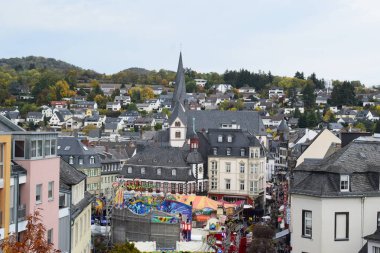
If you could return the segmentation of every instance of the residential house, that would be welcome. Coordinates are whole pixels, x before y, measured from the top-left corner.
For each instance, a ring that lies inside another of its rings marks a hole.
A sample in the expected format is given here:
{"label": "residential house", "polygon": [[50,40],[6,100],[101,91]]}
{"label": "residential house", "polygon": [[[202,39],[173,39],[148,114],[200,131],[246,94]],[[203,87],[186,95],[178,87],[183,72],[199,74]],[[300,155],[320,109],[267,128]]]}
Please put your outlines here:
{"label": "residential house", "polygon": [[148,103],[150,107],[151,109],[152,110],[158,110],[160,106],[160,100],[158,99],[149,99],[151,100],[146,100],[145,102],[147,105]]}
{"label": "residential house", "polygon": [[107,110],[114,111],[120,111],[121,109],[121,104],[118,102],[107,102],[106,107]]}
{"label": "residential house", "polygon": [[102,90],[105,95],[110,95],[117,89],[119,89],[120,91],[121,85],[122,84],[108,83],[101,83],[100,85],[100,89]]}
{"label": "residential house", "polygon": [[135,126],[139,128],[148,127],[154,127],[156,123],[155,119],[151,117],[142,117],[144,118],[139,118],[135,120],[134,125]]}
{"label": "residential house", "polygon": [[41,111],[45,118],[48,118],[52,117],[53,112],[52,108],[51,108],[48,106],[44,105],[40,107]]}
{"label": "residential house", "polygon": [[205,87],[205,86],[207,82],[207,80],[203,79],[194,79],[196,85],[201,87]]}
{"label": "residential house", "polygon": [[151,87],[153,91],[154,95],[161,95],[163,91],[163,86],[159,85],[153,85],[155,86],[151,86]]}
{"label": "residential house", "polygon": [[23,122],[24,122],[24,119],[22,119],[20,114],[18,110],[14,110],[16,111],[8,111],[4,116],[8,118],[13,124],[18,125]]}
{"label": "residential house", "polygon": [[215,200],[221,200],[229,202],[233,202],[243,200],[247,203],[252,204],[254,199],[265,192],[266,172],[266,158],[264,155],[264,151],[260,142],[256,137],[240,129],[209,129],[207,133],[201,133],[199,136],[201,148],[207,150],[208,163],[207,167],[208,171],[209,184],[208,195]]}
{"label": "residential house", "polygon": [[60,111],[56,110],[58,111],[54,111],[52,116],[49,121],[49,126],[52,128],[57,129],[61,129],[64,124],[65,124],[65,120]]}
{"label": "residential house", "polygon": [[71,105],[71,109],[78,108],[94,110],[96,111],[98,108],[98,104],[94,101],[79,101],[76,103]]}
{"label": "residential house", "polygon": [[65,125],[66,129],[73,131],[74,130],[78,130],[82,129],[83,125],[83,120],[80,118],[76,117],[72,117],[66,121],[64,125]]}
{"label": "residential house", "polygon": [[247,86],[242,86],[244,87],[239,88],[239,93],[247,93],[251,94],[251,95],[256,93],[255,88]]}
{"label": "residential house", "polygon": [[148,113],[152,111],[154,109],[149,105],[151,104],[143,103],[137,103],[136,106],[137,107],[139,111],[143,111],[148,112]]}
{"label": "residential house", "polygon": [[27,114],[26,121],[30,123],[30,122],[34,124],[35,125],[39,124],[39,123],[44,121],[44,114],[43,116],[42,112],[28,112]]}
{"label": "residential house", "polygon": [[330,100],[330,96],[329,95],[325,95],[321,94],[323,95],[318,95],[316,98],[316,104],[320,106],[321,105],[327,105],[328,101],[329,98]]}
{"label": "residential house", "polygon": [[126,106],[131,103],[131,97],[129,96],[121,95],[119,96],[115,96],[114,101],[114,102],[118,102],[119,103],[123,106]]}
{"label": "residential house", "polygon": [[322,159],[330,155],[331,150],[335,147],[339,147],[341,144],[341,140],[336,136],[329,130],[325,129],[319,133],[297,159],[297,163],[296,166],[298,166],[303,163],[305,159]]}
{"label": "residential house", "polygon": [[87,253],[91,252],[91,206],[94,201],[94,196],[86,191],[86,175],[82,172],[76,169],[61,158],[60,167],[60,182],[59,205],[59,249],[62,252],[83,252]]}
{"label": "residential house", "polygon": [[232,90],[233,86],[230,84],[215,84],[217,85],[213,85],[212,88],[217,91],[220,92],[224,93],[230,90]]}
{"label": "residential house", "polygon": [[74,137],[58,137],[58,155],[69,164],[78,170],[86,174],[87,175],[86,188],[90,193],[95,194],[99,194],[101,187],[101,166],[100,159],[97,153],[92,149],[81,143],[81,141]]}
{"label": "residential house", "polygon": [[283,97],[285,96],[284,89],[280,87],[271,87],[268,92],[269,98],[278,97],[278,98]]}
{"label": "residential house", "polygon": [[330,156],[320,160],[307,160],[299,166],[295,168],[292,177],[290,191],[291,204],[290,211],[291,223],[290,227],[292,252],[361,252],[365,244],[363,237],[370,239],[367,246],[377,246],[371,244],[371,235],[378,229],[380,217],[380,190],[379,186],[380,171],[379,167],[380,159],[378,152],[380,148],[380,142],[378,138],[370,137],[360,137]]}
{"label": "residential house", "polygon": [[89,126],[87,125],[92,125],[98,127],[96,128],[101,128],[103,125],[106,119],[106,117],[105,115],[101,115],[95,114],[95,115],[88,117],[87,116],[84,120],[84,127]]}
{"label": "residential house", "polygon": [[50,104],[51,105],[53,109],[67,109],[68,107],[68,102],[66,101],[51,101]]}

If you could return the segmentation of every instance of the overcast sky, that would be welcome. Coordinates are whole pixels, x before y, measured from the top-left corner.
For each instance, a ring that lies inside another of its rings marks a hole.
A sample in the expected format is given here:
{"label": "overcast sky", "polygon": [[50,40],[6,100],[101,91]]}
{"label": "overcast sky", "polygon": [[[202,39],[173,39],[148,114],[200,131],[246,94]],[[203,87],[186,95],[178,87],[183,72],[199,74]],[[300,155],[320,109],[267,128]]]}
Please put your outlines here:
{"label": "overcast sky", "polygon": [[131,67],[141,67],[149,69],[176,69],[179,51],[182,47],[184,65],[200,72],[214,71],[222,73],[227,69],[241,69],[271,71],[272,74],[293,76],[297,70],[304,71],[307,76],[312,72],[327,79],[360,80],[368,85],[380,85],[380,16],[378,12],[380,8],[380,0],[249,0],[245,1],[233,0],[192,0],[188,1],[172,0],[29,0],[0,0],[0,58],[19,57],[33,55],[57,58],[82,67],[110,74]]}

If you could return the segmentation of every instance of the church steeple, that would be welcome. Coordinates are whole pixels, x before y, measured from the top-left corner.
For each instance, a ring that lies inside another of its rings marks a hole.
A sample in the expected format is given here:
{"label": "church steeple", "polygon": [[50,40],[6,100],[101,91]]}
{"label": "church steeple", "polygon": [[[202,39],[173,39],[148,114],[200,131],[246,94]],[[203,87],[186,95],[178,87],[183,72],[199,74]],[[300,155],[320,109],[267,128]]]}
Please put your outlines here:
{"label": "church steeple", "polygon": [[176,103],[180,103],[183,105],[186,98],[186,94],[185,75],[185,71],[183,67],[182,54],[180,51],[179,61],[175,81],[175,87],[173,95],[173,99],[172,106],[174,108],[176,104]]}

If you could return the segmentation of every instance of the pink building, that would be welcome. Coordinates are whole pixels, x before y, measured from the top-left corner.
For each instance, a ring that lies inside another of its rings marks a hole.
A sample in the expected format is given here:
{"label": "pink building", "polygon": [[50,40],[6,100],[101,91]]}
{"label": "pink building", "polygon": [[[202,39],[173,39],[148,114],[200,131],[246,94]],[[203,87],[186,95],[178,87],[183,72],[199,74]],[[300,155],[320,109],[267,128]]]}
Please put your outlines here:
{"label": "pink building", "polygon": [[53,133],[29,132],[12,132],[12,154],[13,161],[21,166],[27,171],[26,182],[20,188],[20,202],[26,205],[26,214],[34,213],[34,210],[41,209],[42,219],[47,231],[48,241],[54,244],[54,248],[58,248],[59,214],[59,181],[60,159],[57,155],[57,134]]}

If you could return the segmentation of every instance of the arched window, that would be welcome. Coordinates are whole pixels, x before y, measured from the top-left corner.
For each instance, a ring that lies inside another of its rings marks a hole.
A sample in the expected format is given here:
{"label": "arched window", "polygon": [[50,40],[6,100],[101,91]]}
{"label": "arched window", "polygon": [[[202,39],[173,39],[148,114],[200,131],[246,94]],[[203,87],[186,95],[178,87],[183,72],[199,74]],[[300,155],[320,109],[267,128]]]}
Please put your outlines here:
{"label": "arched window", "polygon": [[240,173],[245,173],[245,164],[244,163],[240,163]]}
{"label": "arched window", "polygon": [[180,127],[181,125],[182,124],[178,121],[176,121],[175,124],[176,127]]}
{"label": "arched window", "polygon": [[132,172],[132,167],[128,167],[128,173],[131,174]]}
{"label": "arched window", "polygon": [[224,136],[220,135],[218,137],[218,142],[223,142],[223,137]]}
{"label": "arched window", "polygon": [[74,159],[73,156],[70,156],[69,159],[69,164],[73,164],[74,163]]}

